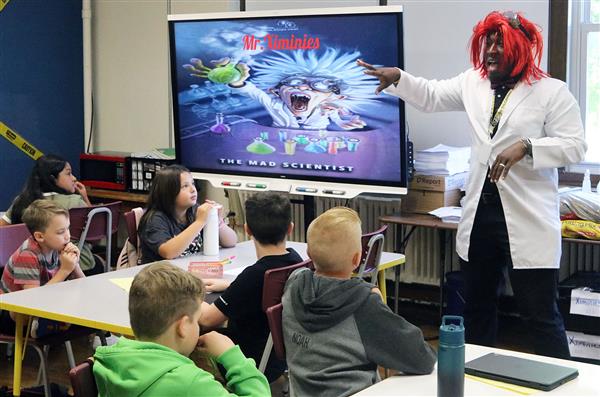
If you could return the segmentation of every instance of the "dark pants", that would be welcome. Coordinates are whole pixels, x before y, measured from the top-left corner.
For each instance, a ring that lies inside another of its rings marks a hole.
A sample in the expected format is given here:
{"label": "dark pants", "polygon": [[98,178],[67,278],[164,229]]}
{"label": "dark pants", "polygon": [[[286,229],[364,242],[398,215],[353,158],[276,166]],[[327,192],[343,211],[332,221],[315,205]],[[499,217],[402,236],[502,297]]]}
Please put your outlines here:
{"label": "dark pants", "polygon": [[499,196],[484,194],[479,202],[470,239],[469,262],[460,260],[465,277],[465,329],[467,342],[480,345],[493,346],[496,340],[498,326],[497,307],[498,298],[503,289],[503,273],[506,268],[520,313],[525,324],[521,337],[528,339],[536,354],[569,359],[570,357],[563,319],[558,309],[558,269],[513,269],[508,236],[503,209]]}
{"label": "dark pants", "polygon": [[16,326],[16,322],[10,317],[9,311],[4,310],[0,310],[0,334],[8,335],[13,336],[15,335]]}
{"label": "dark pants", "polygon": [[[247,336],[244,340],[240,340],[240,336],[237,330],[233,330],[229,328],[223,328],[216,331],[231,338],[234,343],[240,346],[243,354],[248,358],[254,359],[257,369],[260,363],[266,342],[266,338],[258,342],[255,340],[259,337],[249,339]],[[274,351],[272,350],[266,366],[264,374],[270,384],[271,383],[278,379],[284,373],[287,368],[286,362],[278,359],[277,358]],[[219,369],[224,379],[226,373],[225,368],[219,365]]]}

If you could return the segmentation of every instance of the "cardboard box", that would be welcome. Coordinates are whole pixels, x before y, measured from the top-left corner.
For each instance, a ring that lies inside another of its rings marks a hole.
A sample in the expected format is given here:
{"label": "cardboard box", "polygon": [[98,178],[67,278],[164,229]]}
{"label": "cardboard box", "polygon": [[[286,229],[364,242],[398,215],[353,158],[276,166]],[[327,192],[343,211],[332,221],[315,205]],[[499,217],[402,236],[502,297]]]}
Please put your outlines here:
{"label": "cardboard box", "polygon": [[462,189],[467,180],[468,172],[461,173],[447,176],[435,175],[427,175],[415,174],[409,185],[409,189],[432,191],[438,191],[442,192],[457,189]]}
{"label": "cardboard box", "polygon": [[409,189],[407,195],[402,200],[402,212],[421,213],[427,213],[441,207],[452,206],[458,206],[461,196],[461,192],[459,189],[455,189],[446,191],[433,191],[425,190]]}

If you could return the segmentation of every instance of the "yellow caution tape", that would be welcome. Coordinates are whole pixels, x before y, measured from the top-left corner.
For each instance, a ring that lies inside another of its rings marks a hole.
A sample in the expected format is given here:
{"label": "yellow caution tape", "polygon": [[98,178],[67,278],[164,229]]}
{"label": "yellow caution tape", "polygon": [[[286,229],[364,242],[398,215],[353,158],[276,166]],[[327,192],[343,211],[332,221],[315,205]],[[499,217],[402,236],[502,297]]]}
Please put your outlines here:
{"label": "yellow caution tape", "polygon": [[0,11],[2,11],[6,5],[7,5],[10,0],[0,0]]}
{"label": "yellow caution tape", "polygon": [[[36,160],[43,155],[43,153],[10,128],[0,121],[0,136],[2,136],[22,151],[33,159]],[[0,6],[5,0],[0,0]]]}

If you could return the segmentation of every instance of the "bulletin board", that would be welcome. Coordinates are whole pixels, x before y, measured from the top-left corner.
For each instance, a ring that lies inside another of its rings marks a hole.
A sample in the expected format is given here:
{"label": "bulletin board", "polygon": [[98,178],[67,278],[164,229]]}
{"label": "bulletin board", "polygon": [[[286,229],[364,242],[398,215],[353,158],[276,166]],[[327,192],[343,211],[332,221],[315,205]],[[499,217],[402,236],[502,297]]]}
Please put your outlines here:
{"label": "bulletin board", "polygon": [[[78,158],[84,147],[83,114],[82,30],[81,1],[60,1],[28,0],[7,2],[0,13],[0,121],[16,132],[42,152],[56,154],[68,160],[77,175],[79,166]],[[6,139],[0,136],[0,211],[5,210],[22,187],[33,165],[33,159]]]}

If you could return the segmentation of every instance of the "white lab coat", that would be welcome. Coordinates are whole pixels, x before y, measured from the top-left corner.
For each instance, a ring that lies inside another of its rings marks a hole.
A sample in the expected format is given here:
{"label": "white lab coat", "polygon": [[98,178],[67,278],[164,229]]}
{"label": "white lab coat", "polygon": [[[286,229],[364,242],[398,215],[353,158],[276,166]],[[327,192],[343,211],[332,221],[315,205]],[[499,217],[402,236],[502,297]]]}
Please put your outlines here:
{"label": "white lab coat", "polygon": [[561,247],[557,168],[583,160],[586,148],[579,106],[563,81],[545,77],[529,85],[524,82],[518,82],[509,98],[493,140],[489,137],[488,129],[492,108],[493,92],[488,79],[483,79],[476,70],[471,69],[451,79],[439,81],[415,77],[403,71],[399,83],[386,89],[386,93],[398,96],[408,103],[425,112],[449,111],[466,111],[472,127],[472,152],[470,162],[470,172],[462,218],[458,228],[456,245],[458,255],[468,262],[470,236],[484,180],[497,155],[523,137],[530,137],[532,144],[533,157],[526,156],[511,168],[507,178],[497,183],[506,220],[513,268],[556,268],[560,267]]}

